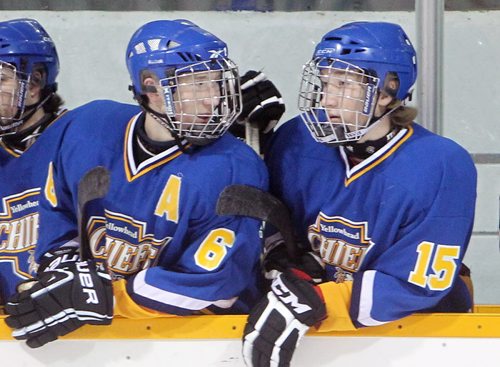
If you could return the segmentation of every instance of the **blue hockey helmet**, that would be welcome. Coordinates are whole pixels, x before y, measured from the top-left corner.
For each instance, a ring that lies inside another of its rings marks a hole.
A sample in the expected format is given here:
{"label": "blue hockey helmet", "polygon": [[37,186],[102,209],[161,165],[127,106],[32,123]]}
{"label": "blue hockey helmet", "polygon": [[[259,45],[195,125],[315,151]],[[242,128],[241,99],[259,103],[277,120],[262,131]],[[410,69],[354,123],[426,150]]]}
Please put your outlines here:
{"label": "blue hockey helmet", "polygon": [[[227,56],[227,44],[217,37],[187,20],[161,20],[150,22],[141,27],[133,34],[126,51],[126,61],[132,84],[131,88],[135,97],[143,109],[154,116],[159,123],[170,131],[174,137],[185,138],[193,144],[202,145],[212,142],[226,132],[241,112],[241,91],[237,66]],[[152,109],[143,96],[149,92],[159,92],[158,87],[162,89],[165,105],[165,113]],[[152,76],[156,76],[158,86],[144,85],[143,79]],[[181,97],[180,89],[190,91],[194,97],[186,98]]]}
{"label": "blue hockey helmet", "polygon": [[[8,131],[24,123],[36,110],[57,88],[56,78],[59,70],[59,64],[58,57],[54,43],[46,31],[36,20],[24,18],[0,22],[0,75],[3,81],[0,85],[0,91],[2,95],[0,117],[0,130]],[[30,106],[26,106],[26,96],[31,82],[37,82],[42,89],[47,95],[42,101]],[[45,77],[37,81],[33,77],[33,71],[39,67],[43,68]],[[30,113],[25,114],[25,109],[31,107]]]}
{"label": "blue hockey helmet", "polygon": [[56,90],[56,80],[59,70],[59,61],[54,42],[42,26],[34,19],[23,18],[0,22],[0,61],[9,63],[15,66],[17,70],[27,74],[31,74],[35,65],[40,64],[44,65],[47,75],[46,74],[45,86],[51,86]]}
{"label": "blue hockey helmet", "polygon": [[148,70],[156,74],[159,80],[168,77],[166,73],[173,70],[201,62],[227,57],[227,44],[207,31],[187,20],[178,19],[176,20],[160,20],[147,23],[136,31],[129,42],[126,53],[126,61],[135,94],[140,94],[144,93],[141,77],[142,71]]}
{"label": "blue hockey helmet", "polygon": [[[399,25],[385,22],[352,22],[326,33],[316,47],[312,58],[324,58],[340,60],[371,72],[375,72],[375,76],[380,80],[378,88],[388,93],[399,100],[404,100],[410,96],[417,77],[417,69],[416,52],[404,30]],[[399,80],[399,87],[396,91],[384,90],[386,79],[390,73],[395,74]]]}
{"label": "blue hockey helmet", "polygon": [[[399,25],[385,22],[353,22],[327,32],[316,47],[311,60],[304,66],[298,101],[303,120],[316,141],[332,145],[347,144],[358,141],[384,116],[392,112],[410,97],[417,77],[416,53],[408,37]],[[401,103],[384,112],[381,116],[374,116],[379,96],[378,91],[382,91]]]}

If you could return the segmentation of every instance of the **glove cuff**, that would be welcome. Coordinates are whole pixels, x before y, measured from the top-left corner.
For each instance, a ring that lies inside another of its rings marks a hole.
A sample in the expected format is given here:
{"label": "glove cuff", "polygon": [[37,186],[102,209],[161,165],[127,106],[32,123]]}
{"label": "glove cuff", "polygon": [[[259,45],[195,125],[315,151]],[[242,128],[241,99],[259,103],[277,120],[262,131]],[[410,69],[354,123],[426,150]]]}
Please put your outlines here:
{"label": "glove cuff", "polygon": [[38,269],[36,274],[40,274],[46,271],[50,271],[63,266],[64,263],[73,262],[77,262],[81,260],[81,259],[78,247],[62,247],[57,249],[53,249],[47,252],[41,257]]}

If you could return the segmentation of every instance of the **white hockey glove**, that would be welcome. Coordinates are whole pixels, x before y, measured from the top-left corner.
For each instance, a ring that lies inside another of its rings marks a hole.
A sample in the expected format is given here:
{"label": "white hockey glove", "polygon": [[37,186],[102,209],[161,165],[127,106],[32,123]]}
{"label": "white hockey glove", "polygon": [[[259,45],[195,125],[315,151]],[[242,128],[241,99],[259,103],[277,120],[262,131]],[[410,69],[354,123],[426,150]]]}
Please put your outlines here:
{"label": "white hockey glove", "polygon": [[273,282],[267,296],[253,308],[248,317],[243,336],[243,356],[245,363],[248,367],[289,367],[294,352],[301,339],[311,326],[318,325],[326,316],[326,308],[320,288],[311,284],[310,279],[306,274],[296,270],[289,270],[279,275]]}
{"label": "white hockey glove", "polygon": [[13,329],[12,336],[19,340],[26,340],[28,347],[37,348],[77,329],[86,324],[99,325],[107,325],[111,323],[113,316],[113,296],[111,278],[107,272],[93,261],[79,261],[79,256],[74,249],[60,249],[46,256],[49,260],[41,264],[37,278],[21,283],[18,287],[18,292],[9,298],[5,306],[5,312],[9,315],[5,320],[6,324]]}

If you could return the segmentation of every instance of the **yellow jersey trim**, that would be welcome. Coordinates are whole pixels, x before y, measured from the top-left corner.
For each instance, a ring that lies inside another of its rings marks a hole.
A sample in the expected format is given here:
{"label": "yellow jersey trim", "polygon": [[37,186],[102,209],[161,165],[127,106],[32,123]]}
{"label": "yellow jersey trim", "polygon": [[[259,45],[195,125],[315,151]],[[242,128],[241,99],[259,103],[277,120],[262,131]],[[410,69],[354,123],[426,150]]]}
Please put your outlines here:
{"label": "yellow jersey trim", "polygon": [[[132,146],[133,147],[132,141],[133,129],[137,120],[140,115],[135,115],[129,122],[126,130],[124,143],[123,156],[126,176],[129,183],[140,177],[144,175],[154,169],[171,161],[179,156],[184,153],[177,146],[173,148],[173,152],[169,153],[167,149],[167,155],[163,158],[149,164],[142,168],[138,168],[136,173],[131,172],[133,166],[131,161],[129,160],[133,158]],[[186,144],[185,148],[189,148],[192,144]],[[129,153],[131,158],[129,159]]]}
{"label": "yellow jersey trim", "polygon": [[353,176],[345,178],[345,187],[347,187],[354,181],[372,169],[380,164],[384,161],[390,156],[405,142],[412,136],[414,131],[410,125],[405,133],[395,145],[394,145],[386,152],[358,172],[353,175]]}

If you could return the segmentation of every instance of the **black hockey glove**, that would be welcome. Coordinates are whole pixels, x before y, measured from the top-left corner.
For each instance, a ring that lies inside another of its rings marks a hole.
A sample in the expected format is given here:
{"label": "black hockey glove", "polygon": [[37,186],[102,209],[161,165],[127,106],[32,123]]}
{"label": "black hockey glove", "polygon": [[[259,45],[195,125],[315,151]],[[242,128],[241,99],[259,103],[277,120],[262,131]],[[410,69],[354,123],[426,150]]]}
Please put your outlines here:
{"label": "black hockey glove", "polygon": [[289,366],[294,352],[300,340],[312,325],[318,325],[326,316],[326,308],[321,291],[318,287],[311,284],[308,277],[304,273],[289,270],[279,275],[273,282],[271,288],[266,297],[251,310],[244,330],[243,341],[243,356],[245,363],[248,367],[267,367],[271,366],[284,367]]}
{"label": "black hockey glove", "polygon": [[243,104],[243,109],[238,121],[241,123],[247,120],[254,126],[259,128],[263,133],[267,133],[273,129],[285,111],[285,106],[283,102],[281,94],[274,84],[268,79],[264,73],[251,70],[241,77],[241,84]]}
{"label": "black hockey glove", "polygon": [[111,323],[113,315],[113,298],[111,278],[101,265],[97,266],[94,261],[79,261],[79,257],[75,250],[63,249],[47,255],[45,262],[41,264],[37,278],[21,283],[18,287],[18,293],[14,294],[7,302],[5,306],[5,312],[9,315],[5,320],[8,326],[14,329],[12,335],[19,340],[26,340],[28,347],[37,348],[77,329],[86,324],[99,325],[107,325]]}
{"label": "black hockey glove", "polygon": [[311,278],[311,282],[315,284],[319,284],[325,281],[326,275],[324,264],[320,258],[313,251],[306,252],[299,256],[296,262],[292,262],[288,254],[283,241],[266,253],[263,260],[264,276],[267,280],[273,280],[281,273],[289,269],[297,269],[307,274]]}

